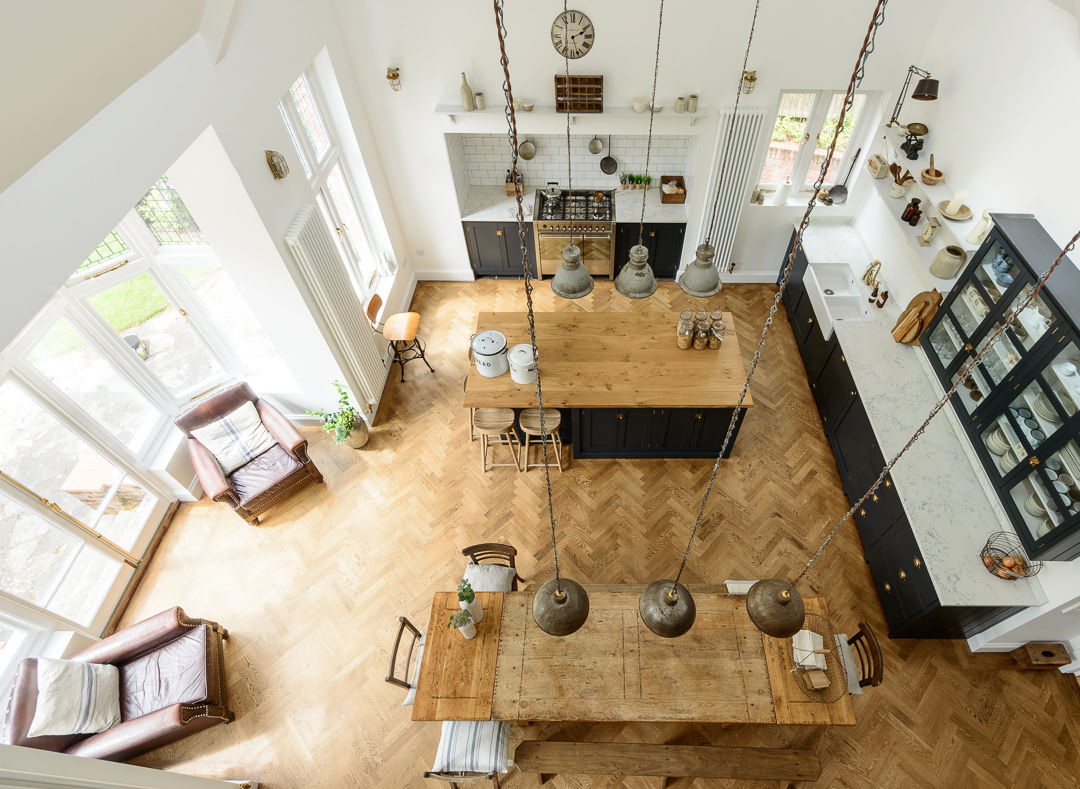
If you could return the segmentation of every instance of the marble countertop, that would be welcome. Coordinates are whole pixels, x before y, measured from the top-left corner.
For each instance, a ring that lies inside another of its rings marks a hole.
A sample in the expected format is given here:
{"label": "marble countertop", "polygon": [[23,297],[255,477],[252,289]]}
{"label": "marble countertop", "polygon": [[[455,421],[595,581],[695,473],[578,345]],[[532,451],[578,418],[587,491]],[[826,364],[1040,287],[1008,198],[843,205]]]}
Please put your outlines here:
{"label": "marble countertop", "polygon": [[[516,208],[514,196],[506,196],[504,186],[480,186],[474,185],[469,187],[462,208],[462,221],[492,221],[503,222],[516,220]],[[687,219],[686,204],[665,204],[660,202],[661,191],[657,188],[646,191],[645,222],[668,223],[685,223]],[[636,222],[640,220],[642,191],[638,190],[615,190],[615,204],[616,222]],[[535,203],[536,186],[526,186],[524,204],[526,221],[533,221],[532,211]]]}
{"label": "marble countertop", "polygon": [[[1037,578],[1004,581],[988,574],[978,554],[992,531],[1014,531],[977,461],[966,435],[950,418],[948,404],[892,470],[892,477],[942,606],[1033,606],[1048,600]],[[920,348],[896,343],[890,334],[903,306],[891,302],[884,309],[870,308],[870,321],[833,320],[833,326],[884,457],[888,460],[903,447],[943,393]],[[853,225],[844,223],[818,223],[804,232],[803,245],[809,263],[847,262],[865,299],[870,291],[861,281],[862,273],[873,257]]]}

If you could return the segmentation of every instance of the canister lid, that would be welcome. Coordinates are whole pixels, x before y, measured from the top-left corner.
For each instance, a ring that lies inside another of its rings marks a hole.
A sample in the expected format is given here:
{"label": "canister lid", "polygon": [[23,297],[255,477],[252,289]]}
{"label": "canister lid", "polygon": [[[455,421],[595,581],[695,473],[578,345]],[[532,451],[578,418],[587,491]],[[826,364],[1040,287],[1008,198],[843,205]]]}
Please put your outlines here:
{"label": "canister lid", "polygon": [[533,350],[530,344],[524,343],[522,344],[517,344],[510,349],[509,354],[509,361],[513,364],[524,367],[530,365],[534,360]]}
{"label": "canister lid", "polygon": [[475,335],[472,340],[472,349],[474,354],[482,356],[492,356],[505,352],[507,343],[504,335],[500,332],[496,330],[486,330]]}

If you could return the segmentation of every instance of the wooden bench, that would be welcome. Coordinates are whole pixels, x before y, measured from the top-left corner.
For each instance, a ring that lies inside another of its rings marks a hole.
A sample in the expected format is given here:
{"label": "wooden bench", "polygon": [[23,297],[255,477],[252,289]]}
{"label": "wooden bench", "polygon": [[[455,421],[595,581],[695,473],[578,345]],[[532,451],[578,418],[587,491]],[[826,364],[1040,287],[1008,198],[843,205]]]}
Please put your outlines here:
{"label": "wooden bench", "polygon": [[802,780],[812,781],[819,777],[821,770],[819,758],[810,750],[796,749],[686,745],[667,745],[613,742],[524,741],[517,746],[513,759],[516,766],[523,772],[540,773],[541,784],[560,773],[583,774],[658,776],[665,778],[664,787],[680,782],[671,779],[705,777],[750,780],[773,780],[787,782]]}

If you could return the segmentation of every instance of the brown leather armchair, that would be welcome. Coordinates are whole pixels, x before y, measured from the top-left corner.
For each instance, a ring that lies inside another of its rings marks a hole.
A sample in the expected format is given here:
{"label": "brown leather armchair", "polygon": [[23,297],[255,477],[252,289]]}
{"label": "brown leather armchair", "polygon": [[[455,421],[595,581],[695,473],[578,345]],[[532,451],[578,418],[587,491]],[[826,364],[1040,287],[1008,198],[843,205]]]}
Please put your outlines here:
{"label": "brown leather armchair", "polygon": [[[237,383],[199,403],[178,416],[173,423],[186,434],[188,450],[203,489],[213,500],[226,503],[248,523],[258,524],[258,515],[308,482],[323,483],[323,476],[307,455],[307,441],[278,409],[256,395],[246,383]],[[226,477],[212,453],[192,435],[191,431],[216,421],[242,405],[247,400],[254,404],[264,425],[278,443]]]}
{"label": "brown leather armchair", "polygon": [[114,665],[119,669],[121,723],[101,733],[85,735],[26,737],[37,706],[37,659],[29,658],[20,663],[10,695],[2,733],[2,743],[67,753],[72,755],[116,761],[125,760],[234,718],[227,706],[223,662],[223,641],[229,633],[215,622],[187,617],[177,606],[116,633],[70,658],[77,661]]}

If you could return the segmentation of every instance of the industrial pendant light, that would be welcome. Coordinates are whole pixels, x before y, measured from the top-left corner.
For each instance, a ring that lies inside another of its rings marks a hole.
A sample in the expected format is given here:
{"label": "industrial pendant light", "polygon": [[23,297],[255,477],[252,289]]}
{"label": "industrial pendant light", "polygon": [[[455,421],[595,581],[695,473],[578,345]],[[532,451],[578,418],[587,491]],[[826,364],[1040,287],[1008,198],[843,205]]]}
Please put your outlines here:
{"label": "industrial pendant light", "polygon": [[627,298],[636,299],[645,298],[652,295],[657,289],[657,282],[653,270],[648,261],[648,250],[643,243],[644,218],[646,203],[649,165],[651,154],[651,146],[655,109],[656,90],[659,62],[664,0],[660,0],[656,51],[650,108],[644,179],[647,188],[642,191],[642,205],[639,226],[639,236],[637,244],[630,249],[627,263],[622,268],[614,283],[616,291]]}
{"label": "industrial pendant light", "polygon": [[[548,442],[542,440],[543,465],[555,577],[540,588],[533,599],[533,616],[538,628],[551,635],[564,636],[574,633],[586,622],[589,612],[589,598],[584,588],[572,580],[562,578],[560,573],[549,459]],[[522,199],[522,185],[517,172],[518,148],[516,122],[508,60],[505,47],[505,24],[502,0],[494,0],[495,19],[504,79],[503,87],[508,125],[508,143],[510,147],[521,263],[524,279],[530,340],[536,367],[535,387],[541,435],[548,435],[542,392],[541,362],[537,346],[533,297],[532,274],[527,261],[526,229]],[[569,270],[566,292],[576,292],[581,296],[592,290],[592,279],[580,264],[580,249],[572,244],[563,249],[563,263],[558,271]],[[587,288],[581,280],[582,273],[588,279]],[[568,113],[567,138],[569,147],[569,117]]]}
{"label": "industrial pendant light", "polygon": [[713,262],[715,254],[715,248],[706,240],[697,247],[695,259],[688,265],[678,279],[678,283],[684,292],[694,297],[705,298],[712,296],[719,292],[722,287],[717,269]]}
{"label": "industrial pendant light", "polygon": [[572,243],[562,248],[562,262],[552,280],[551,288],[558,296],[569,299],[581,298],[593,290],[594,282],[591,275],[581,264],[581,249]]}
{"label": "industrial pendant light", "polygon": [[748,614],[757,628],[767,635],[778,638],[786,638],[795,635],[802,627],[805,617],[804,603],[798,591],[794,589],[793,585],[777,579],[770,579],[757,582],[748,590],[746,604]]}

